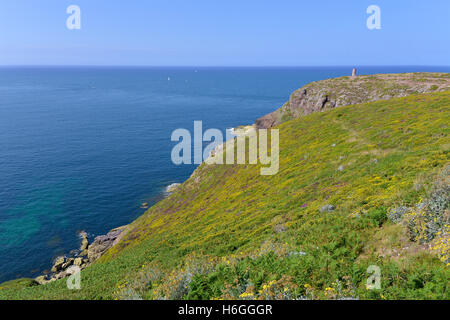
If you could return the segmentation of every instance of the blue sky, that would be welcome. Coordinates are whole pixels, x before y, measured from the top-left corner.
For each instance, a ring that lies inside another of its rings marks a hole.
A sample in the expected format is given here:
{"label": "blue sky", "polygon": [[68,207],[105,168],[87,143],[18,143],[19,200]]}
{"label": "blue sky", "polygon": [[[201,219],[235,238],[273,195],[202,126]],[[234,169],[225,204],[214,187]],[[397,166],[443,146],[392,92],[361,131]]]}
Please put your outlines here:
{"label": "blue sky", "polygon": [[[134,0],[130,1],[94,0],[6,0],[0,2],[0,65],[113,65],[192,66],[304,66],[339,65],[450,65],[450,0],[419,1],[413,0],[333,0],[312,1],[292,0],[239,0]],[[67,30],[66,25],[66,8],[73,3],[81,8],[81,30]],[[369,30],[366,26],[367,15],[366,10],[371,3],[381,7],[381,30]]]}

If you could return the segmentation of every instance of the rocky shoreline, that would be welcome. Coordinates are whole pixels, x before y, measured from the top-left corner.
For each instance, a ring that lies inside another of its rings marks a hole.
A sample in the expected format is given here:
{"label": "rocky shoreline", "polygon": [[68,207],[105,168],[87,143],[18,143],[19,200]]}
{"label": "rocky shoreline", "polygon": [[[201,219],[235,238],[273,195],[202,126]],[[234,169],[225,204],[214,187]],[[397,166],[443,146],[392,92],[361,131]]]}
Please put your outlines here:
{"label": "rocky shoreline", "polygon": [[[121,238],[125,235],[128,224],[120,227],[112,229],[106,234],[95,237],[93,242],[89,244],[88,236],[85,231],[81,231],[79,235],[81,239],[81,244],[79,250],[73,250],[70,254],[57,257],[54,261],[51,269],[49,273],[45,273],[33,279],[38,285],[42,285],[71,276],[73,267],[78,267],[79,272],[84,269],[97,260],[109,249],[119,242]],[[249,131],[254,130],[254,126],[242,126],[237,128],[233,128],[233,133],[236,135],[246,135]],[[165,188],[165,197],[169,196],[181,186],[181,183],[172,183]],[[141,206],[141,208],[146,209],[148,208],[148,203],[144,202]]]}
{"label": "rocky shoreline", "polygon": [[61,256],[56,258],[49,274],[46,274],[36,277],[35,280],[38,284],[44,284],[70,276],[74,267],[80,268],[77,270],[82,270],[101,257],[107,250],[115,245],[126,233],[127,225],[110,230],[106,235],[97,236],[92,243],[89,243],[87,233],[84,231],[80,232],[81,241],[81,245],[77,253],[67,256]]}
{"label": "rocky shoreline", "polygon": [[[50,272],[39,276],[34,279],[37,283],[42,285],[51,282],[70,276],[73,272],[73,267],[77,267],[81,270],[84,269],[97,260],[109,249],[118,243],[120,240],[126,233],[128,225],[125,225],[120,227],[112,229],[106,234],[95,237],[93,242],[89,244],[88,236],[85,231],[81,231],[79,235],[81,239],[81,244],[79,250],[73,250],[70,254],[57,257],[54,261]],[[179,183],[173,183],[165,189],[166,197],[173,193],[181,184]],[[144,202],[140,208],[148,208],[148,203]]]}

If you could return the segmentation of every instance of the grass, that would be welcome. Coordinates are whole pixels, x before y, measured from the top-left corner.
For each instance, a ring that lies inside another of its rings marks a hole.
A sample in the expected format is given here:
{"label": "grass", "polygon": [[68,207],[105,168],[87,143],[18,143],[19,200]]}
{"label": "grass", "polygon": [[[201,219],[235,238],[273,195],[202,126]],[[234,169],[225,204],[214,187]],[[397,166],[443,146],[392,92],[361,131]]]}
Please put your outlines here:
{"label": "grass", "polygon": [[[41,286],[29,286],[28,282],[16,285],[0,285],[0,299],[126,299],[133,298],[156,299],[162,298],[175,299],[287,299],[298,298],[331,299],[349,297],[367,299],[448,299],[449,269],[432,251],[409,240],[403,227],[387,220],[386,215],[390,208],[400,205],[412,206],[427,196],[432,180],[449,161],[450,90],[339,108],[288,121],[278,126],[280,133],[280,171],[274,176],[260,176],[260,165],[201,165],[190,179],[168,198],[158,203],[130,225],[129,233],[99,261],[81,272],[81,290],[67,290],[64,279]],[[367,269],[371,264],[381,268],[381,290],[366,290]],[[337,207],[333,212],[319,212],[326,203]],[[405,246],[416,246],[416,250],[400,250]]]}

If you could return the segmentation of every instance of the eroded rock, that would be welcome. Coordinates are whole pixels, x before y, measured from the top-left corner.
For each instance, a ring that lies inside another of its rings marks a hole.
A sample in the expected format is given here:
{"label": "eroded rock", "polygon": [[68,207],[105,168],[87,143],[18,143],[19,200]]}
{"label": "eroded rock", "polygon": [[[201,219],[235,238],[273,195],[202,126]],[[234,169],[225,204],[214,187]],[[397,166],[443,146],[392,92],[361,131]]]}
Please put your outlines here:
{"label": "eroded rock", "polygon": [[81,234],[80,235],[82,239],[82,240],[80,248],[81,253],[82,252],[86,250],[87,250],[89,243],[87,237],[87,233],[83,231],[79,233]]}
{"label": "eroded rock", "polygon": [[46,275],[41,275],[43,276],[37,276],[39,277],[35,278],[35,281],[40,284],[40,285],[45,284],[49,282],[49,280],[48,280]]}
{"label": "eroded rock", "polygon": [[61,269],[66,269],[72,265],[74,261],[74,258],[67,258],[63,264],[61,265]]}
{"label": "eroded rock", "polygon": [[81,266],[83,263],[83,259],[80,257],[74,259],[74,263],[72,263],[76,266]]}
{"label": "eroded rock", "polygon": [[63,265],[65,262],[65,257],[62,256],[62,257],[57,258],[52,268],[51,267],[51,271],[55,273],[56,272],[61,271],[59,270],[63,269]]}
{"label": "eroded rock", "polygon": [[166,192],[168,193],[171,193],[175,191],[181,184],[179,183],[174,183],[170,185],[166,188]]}
{"label": "eroded rock", "polygon": [[352,76],[328,79],[310,83],[292,93],[289,100],[279,109],[256,120],[255,123],[256,128],[261,129],[271,128],[283,122],[291,119],[301,117],[316,112],[320,112],[338,107],[394,98],[404,97],[414,93],[437,92],[448,90],[450,87],[450,78],[444,73],[411,73],[397,74],[357,75],[354,69]]}
{"label": "eroded rock", "polygon": [[102,255],[110,248],[118,242],[123,234],[123,232],[127,226],[123,226],[112,230],[105,235],[97,236],[94,241],[90,246],[89,244],[88,253],[88,257],[90,263],[98,259]]}

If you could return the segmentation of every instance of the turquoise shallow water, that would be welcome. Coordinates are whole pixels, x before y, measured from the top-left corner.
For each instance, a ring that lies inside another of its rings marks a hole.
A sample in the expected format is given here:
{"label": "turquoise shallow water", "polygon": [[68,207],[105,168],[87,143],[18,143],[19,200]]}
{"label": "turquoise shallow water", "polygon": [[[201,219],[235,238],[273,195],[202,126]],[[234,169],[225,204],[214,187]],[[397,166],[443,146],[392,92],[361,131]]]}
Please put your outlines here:
{"label": "turquoise shallow water", "polygon": [[[93,237],[130,222],[145,211],[139,207],[144,200],[152,204],[162,198],[166,185],[186,180],[196,167],[187,165],[175,166],[170,159],[170,152],[175,143],[170,141],[171,132],[178,128],[193,129],[193,120],[202,120],[204,129],[211,128],[225,129],[243,124],[251,124],[257,118],[276,109],[286,101],[292,91],[311,81],[350,74],[350,68],[123,68],[0,67],[0,282],[19,277],[35,276],[50,267],[53,258],[78,247],[77,231],[86,230]],[[359,69],[361,73],[428,71],[450,72],[450,68],[416,67],[367,67]]]}

